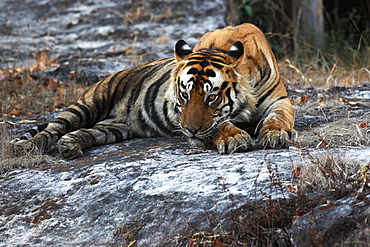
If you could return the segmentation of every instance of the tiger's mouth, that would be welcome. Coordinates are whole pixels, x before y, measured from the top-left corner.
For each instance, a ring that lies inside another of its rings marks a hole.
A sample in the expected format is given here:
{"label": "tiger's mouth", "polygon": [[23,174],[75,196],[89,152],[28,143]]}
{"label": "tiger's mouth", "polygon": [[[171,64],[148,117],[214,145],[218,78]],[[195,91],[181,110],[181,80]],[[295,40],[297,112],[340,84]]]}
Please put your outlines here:
{"label": "tiger's mouth", "polygon": [[203,130],[202,130],[201,126],[200,128],[188,128],[181,126],[181,129],[184,135],[189,138],[194,139],[200,140],[204,140],[208,139],[213,136],[217,129],[216,126],[217,126],[216,122],[213,122],[210,126]]}

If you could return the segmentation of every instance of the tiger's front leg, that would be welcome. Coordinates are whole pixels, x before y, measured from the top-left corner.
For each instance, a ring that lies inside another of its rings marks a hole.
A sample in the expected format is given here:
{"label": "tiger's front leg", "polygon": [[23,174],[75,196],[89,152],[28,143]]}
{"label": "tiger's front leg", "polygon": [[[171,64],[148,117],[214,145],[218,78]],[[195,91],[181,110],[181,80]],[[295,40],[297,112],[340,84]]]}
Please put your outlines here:
{"label": "tiger's front leg", "polygon": [[296,132],[293,127],[294,123],[294,112],[291,103],[287,98],[275,105],[270,112],[263,122],[262,128],[259,133],[258,142],[265,148],[288,148],[294,141],[296,137]]}
{"label": "tiger's front leg", "polygon": [[249,149],[253,146],[253,141],[249,134],[243,130],[235,126],[229,122],[224,122],[219,128],[216,133],[214,140],[214,144],[220,154],[231,153],[237,151],[245,151]]}

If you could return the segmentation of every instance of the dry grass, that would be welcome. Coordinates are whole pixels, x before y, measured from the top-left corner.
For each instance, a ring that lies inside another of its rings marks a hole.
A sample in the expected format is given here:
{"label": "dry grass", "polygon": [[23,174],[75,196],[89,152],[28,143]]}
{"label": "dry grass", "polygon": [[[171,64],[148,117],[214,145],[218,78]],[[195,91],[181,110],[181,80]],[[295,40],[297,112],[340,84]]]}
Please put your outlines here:
{"label": "dry grass", "polygon": [[324,192],[337,193],[338,196],[342,195],[356,194],[363,186],[364,179],[370,179],[370,174],[365,173],[370,170],[370,165],[363,164],[356,160],[352,160],[345,158],[343,153],[339,154],[334,150],[326,151],[321,154],[313,155],[307,151],[302,153],[302,163],[291,164],[293,170],[292,174],[296,185],[296,192],[300,194]]}
{"label": "dry grass", "polygon": [[361,147],[370,146],[370,132],[369,128],[370,122],[370,115],[365,118],[359,119],[345,119],[339,120],[332,122],[326,124],[321,127],[317,127],[310,130],[301,132],[301,133],[298,139],[298,146],[302,148],[321,148],[325,149],[334,148],[342,148]]}
{"label": "dry grass", "polygon": [[57,160],[49,155],[44,155],[40,153],[30,152],[24,152],[20,154],[16,155],[12,152],[12,148],[10,146],[10,140],[15,137],[9,133],[9,128],[7,128],[2,124],[0,124],[0,134],[1,132],[0,139],[0,174],[3,174],[12,171],[12,170],[37,166],[43,164],[52,164]]}
{"label": "dry grass", "polygon": [[341,244],[341,247],[354,247],[352,246],[361,247],[365,247],[369,246],[370,240],[370,228],[368,227],[364,227],[364,228],[357,231],[356,232],[355,234],[351,236],[345,241]]}
{"label": "dry grass", "polygon": [[2,99],[0,103],[0,116],[6,119],[7,117],[12,115],[29,117],[38,114],[43,114],[47,112],[58,111],[66,107],[76,100],[79,95],[85,90],[85,85],[73,83],[65,83],[59,80],[51,78],[40,78],[33,69],[22,69],[8,69],[0,70],[0,98]]}
{"label": "dry grass", "polygon": [[[295,63],[288,59],[283,60],[279,64],[279,69],[281,73],[283,81],[286,84],[309,87],[320,87],[327,88],[341,86],[339,87],[344,87],[355,86],[360,84],[364,82],[370,82],[370,75],[369,64],[365,65],[359,68],[354,65],[349,68],[344,67],[346,66],[341,66],[336,63],[332,64],[332,63],[327,62],[325,66],[321,65],[321,67],[318,62],[316,63],[306,63],[303,65],[299,65],[299,63]],[[370,51],[369,54],[370,58]]]}
{"label": "dry grass", "polygon": [[10,171],[14,169],[29,167],[43,163],[52,163],[53,158],[49,156],[35,153],[22,153],[16,157],[12,151],[9,142],[15,137],[15,133],[26,130],[22,127],[26,123],[28,127],[31,121],[21,119],[37,118],[49,112],[60,111],[76,100],[78,96],[82,94],[86,87],[84,84],[71,83],[67,83],[51,78],[43,78],[38,75],[42,70],[52,67],[57,66],[56,62],[52,59],[48,58],[47,54],[43,52],[35,56],[35,62],[32,68],[26,69],[19,68],[15,69],[4,69],[0,70],[0,163],[0,174]]}

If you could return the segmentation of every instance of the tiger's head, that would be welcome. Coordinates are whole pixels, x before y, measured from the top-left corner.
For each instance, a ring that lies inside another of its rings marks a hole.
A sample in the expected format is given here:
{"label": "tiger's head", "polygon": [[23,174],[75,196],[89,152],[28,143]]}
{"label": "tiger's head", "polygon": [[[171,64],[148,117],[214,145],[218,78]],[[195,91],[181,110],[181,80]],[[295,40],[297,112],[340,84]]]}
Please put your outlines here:
{"label": "tiger's head", "polygon": [[170,90],[175,98],[175,107],[177,112],[181,115],[180,120],[180,126],[183,133],[191,140],[199,144],[199,142],[203,143],[211,138],[221,124],[227,121],[238,122],[242,121],[247,122],[251,119],[251,116],[255,110],[255,98],[250,88],[247,78],[243,78],[238,67],[244,56],[244,46],[239,40],[226,50],[214,49],[202,49],[194,52],[185,41],[179,40],[175,47],[175,54],[176,66],[171,75],[172,80]]}

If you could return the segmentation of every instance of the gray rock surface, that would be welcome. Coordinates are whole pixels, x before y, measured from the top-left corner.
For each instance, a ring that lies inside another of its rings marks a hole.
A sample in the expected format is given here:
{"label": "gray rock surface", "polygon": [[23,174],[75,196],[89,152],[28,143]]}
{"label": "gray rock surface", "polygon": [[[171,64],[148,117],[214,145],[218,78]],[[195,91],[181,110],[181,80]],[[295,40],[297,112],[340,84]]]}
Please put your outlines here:
{"label": "gray rock surface", "polygon": [[369,221],[370,217],[370,195],[360,201],[352,197],[348,197],[333,201],[328,202],[327,204],[321,205],[316,208],[311,212],[296,220],[291,229],[292,238],[295,246],[364,246],[362,247],[369,246],[370,240],[370,225]]}
{"label": "gray rock surface", "polygon": [[[219,155],[214,151],[186,154],[188,147],[187,142],[174,138],[151,138],[147,139],[137,139],[117,144],[99,147],[86,152],[85,157],[69,162],[60,161],[53,165],[47,164],[32,168],[14,171],[0,177],[0,240],[5,246],[21,244],[33,246],[70,245],[91,246],[98,245],[124,245],[136,240],[138,246],[185,246],[184,233],[227,231],[230,221],[230,213],[244,205],[247,199],[256,199],[264,197],[283,198],[290,198],[287,185],[289,185],[291,169],[287,168],[295,162],[305,162],[299,152],[286,150],[263,150],[227,155]],[[351,149],[346,153],[349,158],[367,159],[369,150],[364,149],[351,154]],[[276,186],[278,181],[282,182],[282,187]]]}
{"label": "gray rock surface", "polygon": [[46,165],[38,168],[14,171],[1,178],[0,183],[1,213],[0,222],[1,241],[11,245],[17,244],[42,245],[106,245],[125,242],[114,234],[117,230],[129,223],[142,228],[131,238],[138,240],[138,246],[173,246],[176,242],[176,236],[180,236],[182,232],[191,229],[195,231],[221,231],[219,223],[226,225],[225,220],[229,211],[242,205],[245,198],[259,196],[260,190],[272,190],[276,197],[286,196],[271,186],[267,166],[268,160],[279,157],[279,164],[272,164],[279,167],[279,176],[283,179],[290,172],[282,167],[298,153],[283,151],[260,151],[227,155],[219,155],[213,151],[188,155],[184,154],[187,142],[165,138],[139,139],[100,148],[88,152],[87,157],[50,167]]}
{"label": "gray rock surface", "polygon": [[123,69],[142,63],[165,57],[173,56],[174,45],[178,39],[185,39],[189,45],[194,45],[201,36],[205,33],[225,26],[224,18],[225,6],[224,0],[211,1],[179,0],[114,1],[110,0],[93,0],[63,1],[56,0],[40,1],[33,0],[27,1],[2,0],[0,4],[0,36],[0,51],[2,64],[6,67],[23,67],[30,68],[35,63],[35,59],[42,51],[46,51],[49,58],[53,58],[58,62],[58,66],[43,72],[43,77],[47,71],[49,76],[56,77],[63,80],[75,80],[93,83],[99,79]]}

